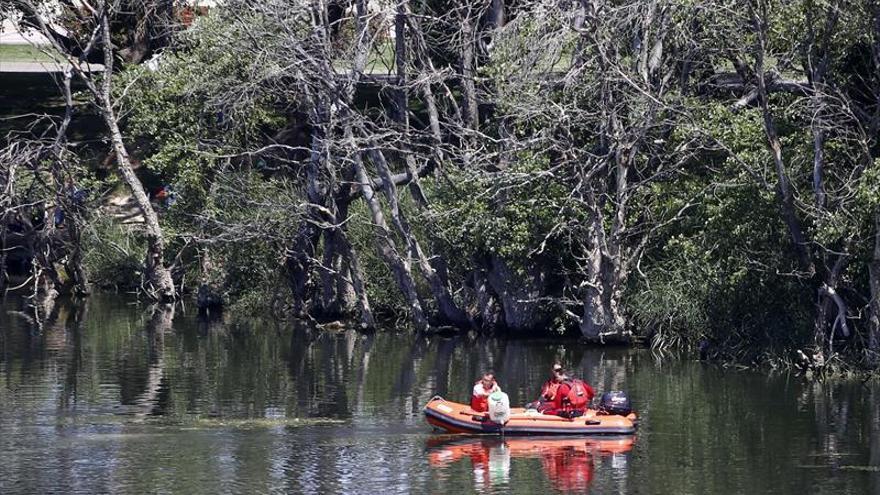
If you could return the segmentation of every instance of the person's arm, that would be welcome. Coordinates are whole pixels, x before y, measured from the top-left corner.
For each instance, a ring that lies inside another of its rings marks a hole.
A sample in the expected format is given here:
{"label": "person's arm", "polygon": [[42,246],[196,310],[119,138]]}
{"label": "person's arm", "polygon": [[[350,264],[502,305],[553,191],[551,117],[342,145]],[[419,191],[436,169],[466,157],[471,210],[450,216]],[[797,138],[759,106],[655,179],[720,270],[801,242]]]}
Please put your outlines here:
{"label": "person's arm", "polygon": [[550,382],[545,382],[542,387],[541,394],[541,398],[548,401],[553,399],[551,391]]}
{"label": "person's arm", "polygon": [[588,383],[584,382],[585,388],[586,389],[588,402],[592,401],[592,400],[595,396],[595,392],[594,390]]}
{"label": "person's arm", "polygon": [[478,382],[474,385],[473,389],[472,394],[475,397],[480,397],[485,396],[487,395],[484,390],[480,382]]}

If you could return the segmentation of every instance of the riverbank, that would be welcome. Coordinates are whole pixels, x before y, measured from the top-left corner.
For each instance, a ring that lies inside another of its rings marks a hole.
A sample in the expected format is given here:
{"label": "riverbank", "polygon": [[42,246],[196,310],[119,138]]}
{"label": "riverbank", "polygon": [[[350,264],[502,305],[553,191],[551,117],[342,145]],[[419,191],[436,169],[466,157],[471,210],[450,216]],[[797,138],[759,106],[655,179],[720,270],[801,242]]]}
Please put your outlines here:
{"label": "riverbank", "polygon": [[137,291],[125,293],[97,289],[91,298],[72,299],[68,296],[60,296],[36,307],[26,299],[31,288],[26,285],[7,296],[8,300],[18,301],[17,315],[32,324],[57,318],[54,312],[76,312],[89,305],[91,299],[120,301],[145,315],[161,315],[164,311],[183,312],[196,320],[202,328],[223,327],[249,332],[259,328],[292,328],[318,335],[339,336],[354,332],[364,338],[381,332],[406,338],[411,335],[431,339],[453,339],[469,342],[475,342],[486,339],[502,339],[513,342],[519,341],[551,346],[576,346],[588,350],[619,352],[627,350],[648,352],[658,362],[696,361],[731,372],[751,371],[770,377],[788,378],[807,381],[857,383],[880,381],[880,371],[859,361],[859,356],[833,355],[827,362],[820,366],[800,349],[768,350],[757,352],[746,347],[725,352],[705,341],[695,346],[677,346],[661,345],[635,330],[629,343],[616,342],[605,344],[584,340],[575,327],[562,333],[550,328],[535,329],[529,332],[514,332],[503,330],[490,332],[452,327],[431,327],[426,331],[417,332],[404,320],[392,318],[378,321],[377,328],[364,330],[355,319],[302,320],[294,317],[288,309],[269,317],[262,313],[238,312],[233,308],[216,307],[206,311],[198,307],[195,292],[189,292],[180,300],[172,305],[157,305],[139,296]]}

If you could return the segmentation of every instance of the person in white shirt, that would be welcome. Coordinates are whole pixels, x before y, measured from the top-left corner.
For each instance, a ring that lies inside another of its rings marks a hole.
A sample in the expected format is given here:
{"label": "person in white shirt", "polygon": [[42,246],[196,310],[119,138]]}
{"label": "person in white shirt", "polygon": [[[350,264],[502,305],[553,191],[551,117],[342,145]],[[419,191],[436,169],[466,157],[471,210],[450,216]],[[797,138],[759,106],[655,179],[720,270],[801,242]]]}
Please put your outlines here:
{"label": "person in white shirt", "polygon": [[481,379],[476,382],[474,386],[471,401],[471,409],[476,412],[484,412],[488,411],[488,397],[493,393],[501,391],[500,387],[495,380],[494,373],[490,372],[486,372]]}

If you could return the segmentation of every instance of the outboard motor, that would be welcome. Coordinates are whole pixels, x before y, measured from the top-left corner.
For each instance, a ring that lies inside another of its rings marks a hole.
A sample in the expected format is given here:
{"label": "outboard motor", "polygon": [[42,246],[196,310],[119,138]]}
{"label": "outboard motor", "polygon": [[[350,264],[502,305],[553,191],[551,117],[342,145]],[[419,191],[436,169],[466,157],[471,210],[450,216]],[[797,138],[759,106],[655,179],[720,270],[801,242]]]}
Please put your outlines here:
{"label": "outboard motor", "polygon": [[626,416],[632,412],[632,408],[630,400],[624,391],[610,391],[602,394],[597,410],[598,410],[599,414],[610,415],[615,415]]}
{"label": "outboard motor", "polygon": [[509,421],[510,417],[510,410],[508,394],[498,391],[491,394],[488,399],[488,411],[489,419],[496,424],[503,425]]}

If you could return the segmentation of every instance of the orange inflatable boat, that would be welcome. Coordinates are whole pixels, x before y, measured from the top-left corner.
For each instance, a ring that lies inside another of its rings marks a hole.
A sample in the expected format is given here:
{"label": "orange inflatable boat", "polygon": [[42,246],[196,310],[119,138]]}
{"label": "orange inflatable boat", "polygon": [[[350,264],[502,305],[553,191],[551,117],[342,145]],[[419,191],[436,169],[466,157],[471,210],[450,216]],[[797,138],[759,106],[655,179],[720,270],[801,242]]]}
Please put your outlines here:
{"label": "orange inflatable boat", "polygon": [[519,408],[510,408],[510,420],[504,426],[490,421],[486,414],[473,411],[469,405],[448,401],[440,397],[434,397],[424,408],[426,419],[429,424],[452,433],[498,434],[511,435],[631,435],[635,433],[637,416],[632,412],[627,417],[616,415],[600,415],[594,410],[590,409],[582,416],[570,419],[552,415],[547,415]]}

